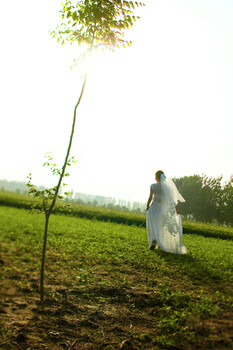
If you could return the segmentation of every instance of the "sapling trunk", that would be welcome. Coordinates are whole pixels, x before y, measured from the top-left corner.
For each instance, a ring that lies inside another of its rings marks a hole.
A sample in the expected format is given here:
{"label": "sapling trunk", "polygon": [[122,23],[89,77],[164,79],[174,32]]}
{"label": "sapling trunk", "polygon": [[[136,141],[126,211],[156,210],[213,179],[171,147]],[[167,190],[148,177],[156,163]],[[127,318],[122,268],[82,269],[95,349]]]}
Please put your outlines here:
{"label": "sapling trunk", "polygon": [[43,285],[44,279],[44,275],[45,257],[46,250],[47,238],[48,227],[49,221],[50,213],[49,213],[45,215],[45,222],[44,235],[44,239],[42,255],[41,267],[40,284],[40,297],[42,303],[44,299],[44,290]]}
{"label": "sapling trunk", "polygon": [[70,152],[74,133],[75,128],[76,118],[77,109],[81,101],[86,83],[87,76],[88,72],[88,69],[87,69],[79,98],[75,106],[74,111],[72,127],[69,142],[67,151],[64,163],[59,179],[54,196],[52,202],[50,206],[45,212],[45,218],[44,239],[41,264],[40,287],[40,299],[42,303],[44,300],[44,278],[45,258],[46,254],[47,236],[48,229],[49,223],[49,219],[55,205],[63,177],[64,177],[65,171],[69,157]]}

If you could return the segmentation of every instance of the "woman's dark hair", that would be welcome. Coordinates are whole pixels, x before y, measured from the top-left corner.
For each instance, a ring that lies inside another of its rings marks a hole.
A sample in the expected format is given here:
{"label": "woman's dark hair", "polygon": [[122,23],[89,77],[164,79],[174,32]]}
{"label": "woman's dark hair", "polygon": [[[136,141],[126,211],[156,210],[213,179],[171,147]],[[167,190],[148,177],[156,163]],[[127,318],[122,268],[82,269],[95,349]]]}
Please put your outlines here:
{"label": "woman's dark hair", "polygon": [[161,175],[165,173],[161,170],[158,170],[155,174],[158,179],[160,180]]}

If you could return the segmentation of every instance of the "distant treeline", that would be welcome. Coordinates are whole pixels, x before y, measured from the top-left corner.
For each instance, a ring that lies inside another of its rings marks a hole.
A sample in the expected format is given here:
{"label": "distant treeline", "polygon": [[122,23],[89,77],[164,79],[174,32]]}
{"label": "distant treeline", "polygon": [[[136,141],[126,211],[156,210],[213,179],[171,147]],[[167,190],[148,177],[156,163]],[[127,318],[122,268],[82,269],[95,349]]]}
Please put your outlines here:
{"label": "distant treeline", "polygon": [[108,197],[97,195],[91,195],[80,193],[76,193],[71,196],[66,198],[68,199],[67,200],[75,203],[82,204],[86,204],[94,206],[100,206],[104,208],[114,209],[123,211],[127,211],[131,210],[139,213],[144,212],[146,207],[146,203],[143,203],[136,201],[133,202],[122,199],[118,199],[118,200],[113,197]]}
{"label": "distant treeline", "polygon": [[[108,197],[100,195],[96,195],[81,193],[70,191],[70,195],[64,197],[65,200],[79,204],[85,204],[93,206],[99,206],[105,208],[114,209],[122,211],[129,211],[129,210],[140,213],[145,211],[146,205],[146,197],[145,200],[145,204],[137,201],[129,201],[122,199],[117,199],[113,197]],[[28,194],[28,188],[25,183],[21,182],[14,181],[0,180],[0,191],[3,192],[5,191],[10,192],[14,192],[20,194]],[[45,189],[45,186],[40,186],[39,189]]]}
{"label": "distant treeline", "polygon": [[4,191],[20,193],[25,193],[25,195],[28,191],[28,189],[25,183],[16,181],[14,181],[0,180],[0,191],[4,192]]}
{"label": "distant treeline", "polygon": [[188,219],[194,219],[203,222],[214,222],[231,225],[233,224],[233,176],[231,176],[230,180],[223,184],[221,176],[217,178],[209,178],[205,175],[201,176],[197,175],[187,176],[177,179],[173,179],[178,189],[187,202],[183,203],[179,203],[178,208],[182,214]]}
{"label": "distant treeline", "polygon": [[[0,180],[0,191],[3,192],[5,191],[10,192],[14,192],[20,194],[27,194],[28,192],[28,188],[26,185],[26,183],[22,182],[16,181]],[[42,190],[46,188],[43,186],[42,186],[38,186],[40,187],[38,188]]]}

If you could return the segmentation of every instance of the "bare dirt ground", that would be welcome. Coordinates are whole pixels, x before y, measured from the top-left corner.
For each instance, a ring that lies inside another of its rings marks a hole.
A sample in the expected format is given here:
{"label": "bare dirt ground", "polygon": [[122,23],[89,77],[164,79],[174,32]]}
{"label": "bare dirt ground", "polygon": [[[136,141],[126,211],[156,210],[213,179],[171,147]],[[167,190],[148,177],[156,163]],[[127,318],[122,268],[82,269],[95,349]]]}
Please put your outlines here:
{"label": "bare dirt ground", "polygon": [[[47,283],[45,293],[46,297],[43,305],[39,299],[39,283],[38,278],[28,272],[24,273],[12,267],[13,259],[6,255],[1,257],[1,264],[2,272],[0,291],[0,324],[2,328],[0,348],[5,349],[49,349],[53,350],[64,349],[112,350],[141,349],[233,349],[233,313],[228,312],[220,314],[217,318],[208,318],[204,320],[198,320],[190,319],[183,329],[183,333],[173,332],[172,336],[166,337],[166,332],[157,326],[164,312],[164,307],[161,303],[161,299],[156,296],[155,288],[148,289],[119,286],[115,286],[108,272],[93,267],[96,284],[80,284],[75,286],[71,275],[69,280],[65,282],[60,270],[55,271]],[[135,270],[135,274],[129,275],[127,279],[132,280],[143,278]],[[109,279],[109,285],[101,284],[102,279]]]}

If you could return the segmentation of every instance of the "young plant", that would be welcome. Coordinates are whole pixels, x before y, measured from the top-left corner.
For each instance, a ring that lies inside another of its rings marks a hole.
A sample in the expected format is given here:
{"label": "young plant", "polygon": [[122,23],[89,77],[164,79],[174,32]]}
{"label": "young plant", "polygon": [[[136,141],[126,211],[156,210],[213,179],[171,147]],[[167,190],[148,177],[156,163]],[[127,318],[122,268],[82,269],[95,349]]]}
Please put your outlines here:
{"label": "young plant", "polygon": [[[51,188],[50,189],[40,190],[34,185],[32,183],[32,177],[31,173],[27,176],[28,180],[27,186],[30,187],[28,193],[41,200],[37,203],[32,206],[33,212],[44,213],[45,217],[44,238],[43,246],[41,263],[40,286],[40,297],[42,302],[44,299],[44,275],[45,259],[46,251],[47,237],[49,221],[50,216],[54,208],[57,199],[61,199],[64,197],[58,193],[63,179],[63,178],[69,176],[69,172],[64,172],[64,169],[62,168],[59,169],[57,164],[53,163],[53,159],[51,156],[51,152],[45,154],[46,161],[42,166],[48,166],[53,174],[59,176],[58,185]],[[72,163],[76,164],[77,162],[74,157],[67,160],[66,165],[70,167]],[[69,192],[64,192],[64,195],[69,195]],[[68,184],[63,183],[63,187]]]}
{"label": "young plant", "polygon": [[[49,218],[52,212],[56,202],[63,177],[66,176],[66,168],[69,164],[69,158],[75,127],[77,109],[81,101],[85,87],[87,78],[90,59],[92,52],[99,47],[113,51],[117,48],[123,47],[131,45],[131,41],[125,40],[124,35],[125,31],[130,28],[139,17],[134,15],[134,10],[138,7],[146,6],[140,2],[122,0],[81,0],[77,1],[67,1],[64,3],[61,11],[62,23],[55,30],[50,32],[53,37],[57,37],[57,41],[63,43],[68,42],[71,44],[75,43],[85,47],[81,57],[87,59],[87,66],[80,94],[74,109],[73,119],[70,137],[64,163],[60,170],[54,164],[46,163],[50,166],[52,164],[51,169],[53,173],[59,176],[58,185],[48,190],[43,193],[37,190],[31,183],[31,175],[29,175],[29,192],[39,197],[42,196],[43,208],[45,215],[45,221],[44,240],[41,269],[40,292],[41,301],[44,301],[44,293],[43,289],[45,257],[48,227],[49,223]],[[53,161],[49,157],[48,162]]]}

